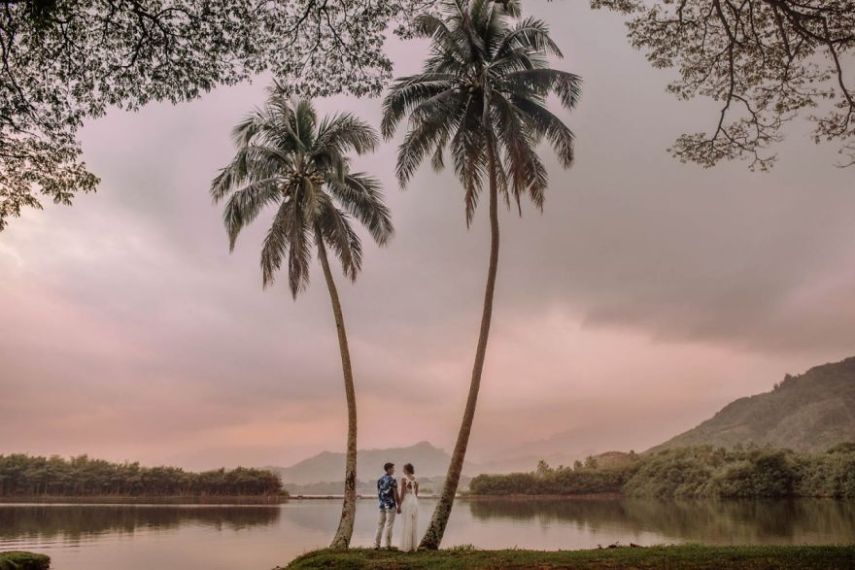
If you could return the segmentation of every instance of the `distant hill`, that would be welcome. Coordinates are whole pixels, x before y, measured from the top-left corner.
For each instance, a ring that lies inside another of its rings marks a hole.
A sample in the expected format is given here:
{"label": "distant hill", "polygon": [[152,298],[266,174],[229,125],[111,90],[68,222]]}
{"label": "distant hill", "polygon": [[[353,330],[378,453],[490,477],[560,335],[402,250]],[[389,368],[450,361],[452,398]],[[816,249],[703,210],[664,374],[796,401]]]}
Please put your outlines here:
{"label": "distant hill", "polygon": [[[382,465],[388,461],[395,463],[399,471],[406,462],[413,463],[419,478],[445,476],[450,459],[449,454],[427,442],[421,442],[412,446],[399,448],[359,450],[357,460],[357,479],[364,481],[370,481],[382,474]],[[342,481],[345,463],[345,453],[323,452],[289,467],[269,467],[273,471],[278,473],[284,483],[302,485]],[[470,471],[475,468],[468,465],[466,471]]]}
{"label": "distant hill", "polygon": [[[285,484],[284,489],[292,496],[317,496],[321,495],[340,496],[343,491],[343,484],[340,480],[302,484],[290,483]],[[420,487],[420,493],[424,496],[436,494],[443,487],[444,475],[435,477],[419,477]],[[364,496],[374,496],[377,491],[377,476],[366,480],[357,480],[357,493]],[[461,491],[467,491],[471,478],[467,476],[462,476],[459,485]]]}
{"label": "distant hill", "polygon": [[583,461],[589,456],[595,456],[606,450],[623,448],[629,435],[625,427],[611,425],[607,422],[601,422],[595,427],[588,426],[570,429],[556,433],[544,439],[530,441],[504,449],[500,454],[484,458],[481,464],[484,473],[499,473],[526,472],[532,470],[539,460],[544,460],[551,466],[571,465],[577,460]]}
{"label": "distant hill", "polygon": [[736,400],[719,411],[714,417],[652,449],[656,450],[708,444],[725,447],[751,443],[808,452],[823,451],[836,444],[855,440],[855,356],[839,362],[817,366],[798,376],[789,375],[770,392]]}

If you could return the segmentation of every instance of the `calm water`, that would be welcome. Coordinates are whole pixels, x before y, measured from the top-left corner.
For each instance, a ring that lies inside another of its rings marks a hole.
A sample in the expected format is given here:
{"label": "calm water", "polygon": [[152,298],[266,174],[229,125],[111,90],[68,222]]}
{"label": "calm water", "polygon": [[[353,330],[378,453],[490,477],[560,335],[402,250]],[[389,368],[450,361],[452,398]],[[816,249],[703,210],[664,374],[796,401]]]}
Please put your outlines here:
{"label": "calm water", "polygon": [[[91,570],[120,568],[130,570],[205,568],[209,570],[269,569],[306,551],[326,545],[337,522],[341,505],[336,501],[295,501],[281,506],[219,507],[204,506],[0,505],[0,550],[22,549],[48,553],[56,570]],[[802,500],[769,502],[659,501],[606,499],[569,501],[529,500],[458,501],[448,529],[446,545],[472,544],[484,548],[519,547],[541,549],[590,548],[615,542],[649,545],[662,543],[757,544],[852,543],[855,538],[855,503],[826,500]],[[373,501],[360,501],[353,544],[364,547],[371,543],[376,512]],[[423,499],[421,529],[426,524],[434,503]]]}

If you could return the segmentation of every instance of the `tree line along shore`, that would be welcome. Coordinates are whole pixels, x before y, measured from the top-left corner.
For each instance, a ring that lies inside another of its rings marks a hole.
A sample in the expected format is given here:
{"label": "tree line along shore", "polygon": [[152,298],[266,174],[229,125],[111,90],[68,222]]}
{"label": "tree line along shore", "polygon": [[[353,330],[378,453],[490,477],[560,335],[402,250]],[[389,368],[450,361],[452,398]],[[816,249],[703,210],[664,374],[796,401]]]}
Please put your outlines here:
{"label": "tree line along shore", "polygon": [[671,449],[643,454],[611,452],[568,466],[551,467],[542,460],[534,472],[502,475],[480,475],[472,478],[468,494],[476,496],[620,494],[633,497],[682,498],[769,498],[814,497],[855,498],[855,443],[842,443],[822,453],[801,453],[780,449],[741,447],[729,449],[706,446]]}
{"label": "tree line along shore", "polygon": [[[680,498],[780,498],[805,497],[855,498],[855,446],[854,442],[839,444],[821,453],[799,453],[790,450],[754,447],[720,448],[705,446],[670,449],[643,454],[612,452],[590,457],[571,466],[551,466],[542,461],[531,473],[482,474],[472,478],[466,495],[470,497],[513,496],[563,496],[620,495],[633,497]],[[144,467],[137,463],[116,463],[84,456],[69,458],[0,454],[0,501],[64,499],[92,502],[121,500],[125,502],[228,501],[252,503],[273,502],[300,495],[289,495],[277,474],[269,470],[243,467],[194,472],[168,466]],[[370,490],[364,485],[359,496],[371,496]]]}
{"label": "tree line along shore", "polygon": [[144,467],[137,463],[117,463],[81,456],[72,458],[31,456],[23,454],[0,455],[0,500],[51,498],[124,499],[142,498],[151,499],[180,498],[265,498],[270,500],[288,497],[278,476],[269,470],[239,467],[234,469],[221,469],[198,472],[189,472],[177,467],[162,466]]}

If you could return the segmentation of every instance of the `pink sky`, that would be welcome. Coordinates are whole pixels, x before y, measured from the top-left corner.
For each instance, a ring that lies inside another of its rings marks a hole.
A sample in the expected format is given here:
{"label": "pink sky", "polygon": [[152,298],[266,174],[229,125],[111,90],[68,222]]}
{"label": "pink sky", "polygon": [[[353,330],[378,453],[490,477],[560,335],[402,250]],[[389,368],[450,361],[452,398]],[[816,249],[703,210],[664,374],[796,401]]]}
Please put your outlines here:
{"label": "pink sky", "polygon": [[[573,433],[579,449],[646,448],[698,423],[734,398],[770,389],[785,373],[852,355],[855,344],[855,252],[853,171],[834,168],[834,148],[812,145],[802,124],[792,124],[773,173],[753,174],[740,162],[709,170],[677,163],[665,151],[678,133],[710,128],[716,108],[707,102],[678,103],[663,91],[669,74],[653,70],[625,41],[620,19],[573,2],[535,3],[528,8],[549,21],[566,58],[556,65],[584,76],[584,96],[579,111],[564,116],[578,136],[577,165],[565,172],[544,148],[551,179],[545,213],[505,214],[495,320],[471,452],[473,459],[487,461],[558,433]],[[219,212],[207,195],[209,181],[232,154],[229,129],[264,97],[265,80],[217,91],[190,105],[153,105],[136,114],[115,112],[87,126],[83,134],[86,162],[104,179],[98,194],[79,197],[74,206],[27,213],[0,235],[0,453],[77,454],[199,467],[239,464],[287,464],[324,449],[341,450],[344,442],[344,405],[336,340],[326,291],[316,270],[310,290],[293,303],[284,282],[263,292],[257,256],[266,220],[259,220],[230,256]],[[383,180],[398,232],[388,249],[368,248],[363,275],[354,286],[340,281],[357,377],[361,447],[383,447],[425,440],[450,448],[466,393],[479,317],[487,251],[486,212],[466,231],[461,190],[452,176],[423,168],[405,193],[399,190],[393,176],[395,141],[357,163]],[[349,110],[376,124],[380,116],[380,101],[336,98],[317,103],[322,112]],[[417,71],[424,45],[390,45],[400,74]]]}

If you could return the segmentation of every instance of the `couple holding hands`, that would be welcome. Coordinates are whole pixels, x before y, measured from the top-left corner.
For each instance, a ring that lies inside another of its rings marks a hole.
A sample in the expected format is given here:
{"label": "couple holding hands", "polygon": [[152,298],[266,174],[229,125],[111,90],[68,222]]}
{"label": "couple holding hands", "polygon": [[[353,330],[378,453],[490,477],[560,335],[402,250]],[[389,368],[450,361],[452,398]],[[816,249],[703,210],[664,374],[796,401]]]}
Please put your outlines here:
{"label": "couple holding hands", "polygon": [[409,463],[403,466],[404,474],[399,484],[394,475],[396,466],[392,463],[385,463],[384,468],[384,474],[377,482],[377,486],[379,505],[379,517],[377,530],[375,538],[375,549],[380,549],[382,539],[385,533],[385,548],[391,548],[392,536],[396,515],[400,515],[403,519],[403,525],[400,543],[400,551],[407,552],[416,550],[418,543],[417,535],[418,517],[418,504],[419,484],[415,477],[413,465]]}

